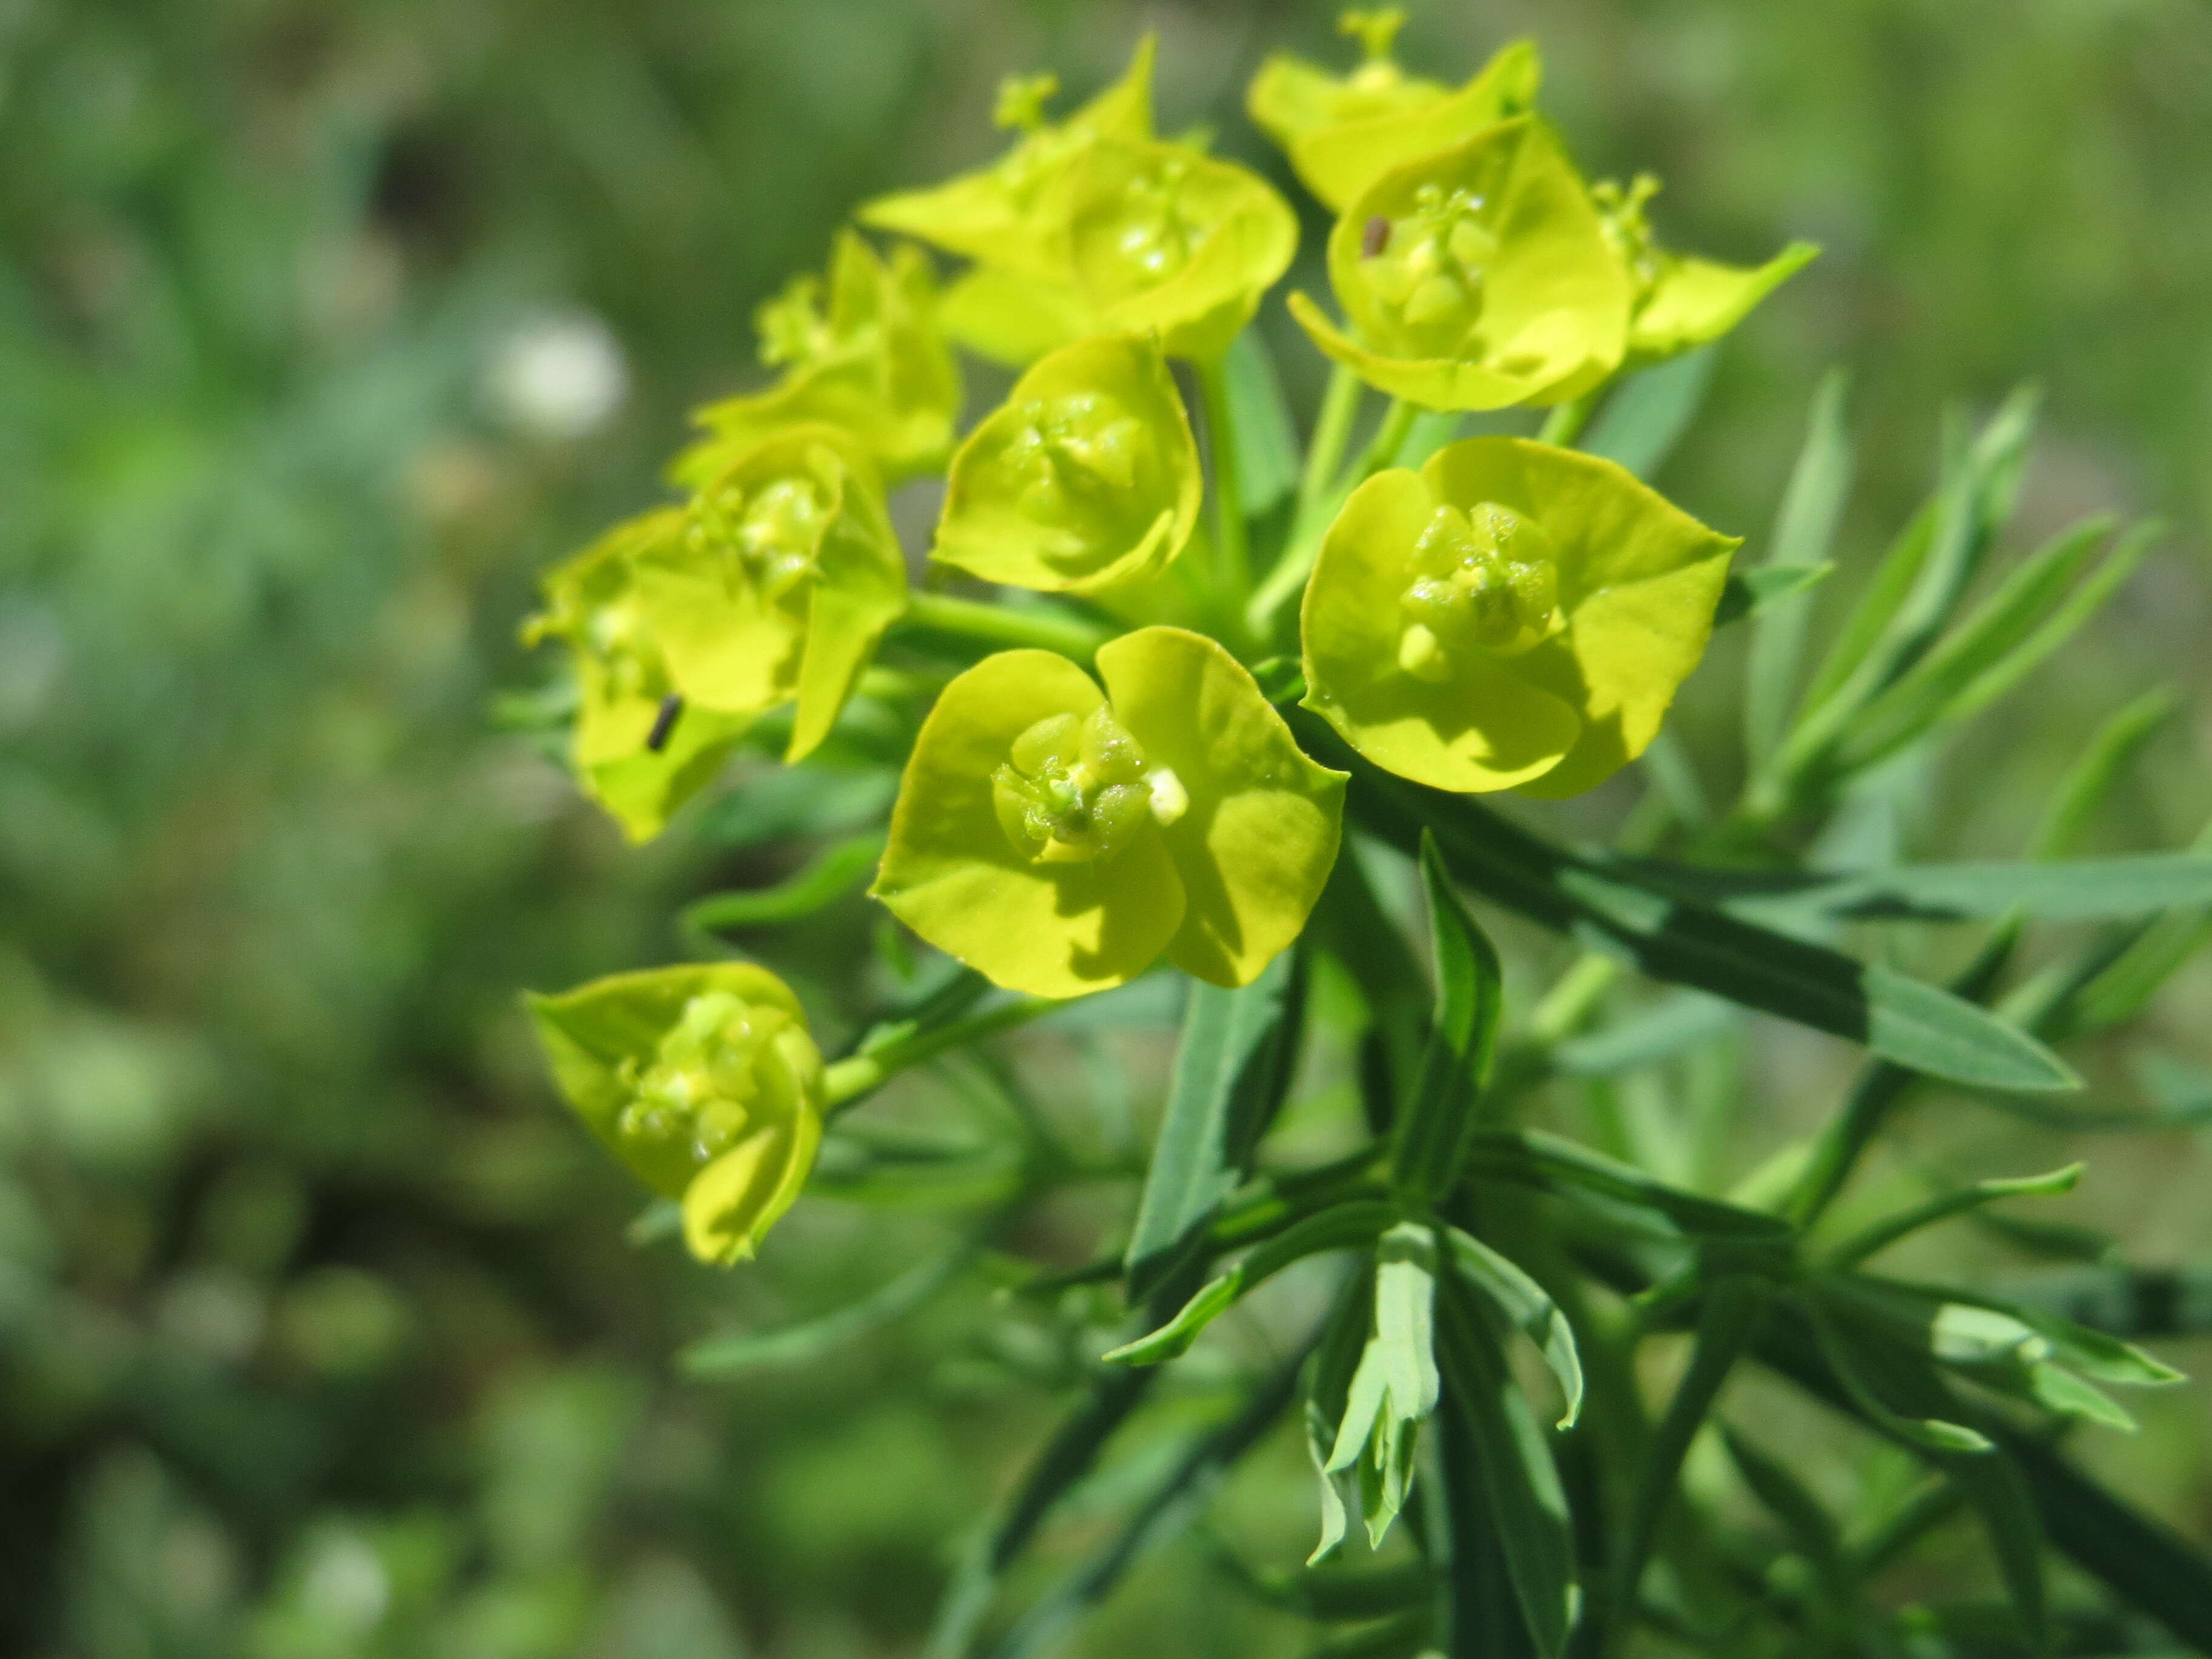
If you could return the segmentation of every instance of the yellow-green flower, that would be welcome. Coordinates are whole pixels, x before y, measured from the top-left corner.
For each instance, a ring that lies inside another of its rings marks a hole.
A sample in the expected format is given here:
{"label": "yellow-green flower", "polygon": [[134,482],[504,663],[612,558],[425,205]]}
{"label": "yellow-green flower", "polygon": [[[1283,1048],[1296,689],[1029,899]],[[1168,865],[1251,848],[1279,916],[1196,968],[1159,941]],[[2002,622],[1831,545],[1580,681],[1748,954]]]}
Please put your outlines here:
{"label": "yellow-green flower", "polygon": [[702,709],[749,718],[789,702],[797,705],[786,759],[800,760],[826,737],[883,633],[905,604],[905,568],[874,468],[855,441],[839,428],[817,424],[787,428],[735,456],[703,485],[676,523],[633,554],[639,606],[678,693]]}
{"label": "yellow-green flower", "polygon": [[1656,176],[1639,174],[1626,190],[1611,180],[1592,185],[1592,196],[1608,237],[1629,270],[1635,293],[1627,348],[1632,363],[1661,360],[1706,343],[1729,331],[1774,289],[1819,255],[1820,248],[1809,242],[1794,241],[1773,259],[1759,267],[1737,267],[1670,252],[1656,243],[1644,209],[1661,186]]}
{"label": "yellow-green flower", "polygon": [[817,421],[841,427],[856,438],[890,482],[940,467],[951,447],[961,394],[958,371],[938,325],[936,283],[927,256],[912,245],[898,244],[885,262],[860,235],[848,230],[836,240],[826,283],[811,274],[799,276],[756,313],[762,360],[786,371],[774,387],[705,406],[695,416],[708,435],[680,456],[672,471],[678,482],[696,488],[706,483],[735,456],[783,427]]}
{"label": "yellow-green flower", "polygon": [[1056,279],[1064,262],[1059,228],[1065,222],[1065,204],[1059,199],[1072,180],[1074,163],[1099,139],[1145,143],[1152,139],[1152,80],[1158,41],[1149,33],[1142,39],[1123,77],[1063,122],[1047,123],[1042,106],[1058,88],[1053,76],[1010,79],[1001,86],[995,120],[1019,135],[1008,152],[991,165],[935,186],[881,197],[864,205],[858,216],[867,225],[913,236],[990,267]]}
{"label": "yellow-green flower", "polygon": [[1248,984],[1301,930],[1338,851],[1344,776],[1307,758],[1247,671],[1212,640],[1176,628],[1149,627],[1112,641],[1097,653],[1105,690],[1067,659],[1031,649],[995,654],[952,681],[929,714],[906,769],[874,894],[921,937],[1006,988],[1056,999],[1106,988],[1135,978],[1164,953],[1179,968],[1217,985]]}
{"label": "yellow-green flower", "polygon": [[724,963],[616,975],[558,995],[529,997],[527,1002],[557,1085],[586,1125],[649,1188],[682,1203],[686,1243],[701,1261],[723,1266],[753,1256],[761,1238],[795,1200],[814,1163],[822,1128],[822,1061],[797,999],[775,975],[750,964]]}
{"label": "yellow-green flower", "polygon": [[524,627],[526,644],[557,637],[571,646],[580,697],[572,757],[581,781],[633,841],[646,841],[661,831],[672,812],[713,777],[748,724],[750,719],[684,707],[645,613],[635,580],[635,556],[642,550],[669,544],[683,536],[684,514],[665,507],[629,521],[545,575],[546,609]]}
{"label": "yellow-green flower", "polygon": [[1534,42],[1517,41],[1499,51],[1473,79],[1457,89],[1406,73],[1392,56],[1392,44],[1407,15],[1395,7],[1372,11],[1346,11],[1340,31],[1362,40],[1367,61],[1341,77],[1292,55],[1277,54],[1265,63],[1248,89],[1247,107],[1252,119],[1286,153],[1302,182],[1331,209],[1341,214],[1376,179],[1395,167],[1462,142],[1498,121],[1533,109],[1541,76],[1540,59]]}
{"label": "yellow-green flower", "polygon": [[1188,543],[1200,508],[1202,484],[1196,442],[1159,345],[1152,337],[1103,337],[1062,348],[1036,365],[1018,380],[1006,402],[969,434],[953,461],[933,557],[988,580],[1036,589],[1089,592],[1155,575]]}
{"label": "yellow-green flower", "polygon": [[1323,715],[1366,757],[1391,771],[1437,788],[1474,793],[1513,787],[1547,798],[1584,791],[1644,750],[1706,645],[1735,538],[1718,534],[1680,511],[1612,461],[1516,438],[1478,438],[1444,447],[1419,472],[1400,469],[1378,473],[1353,494],[1328,532],[1305,594],[1302,618],[1308,705]]}
{"label": "yellow-green flower", "polygon": [[1291,310],[1323,351],[1385,392],[1431,408],[1471,410],[1564,401],[1596,386],[1620,365],[1626,345],[1632,295],[1630,278],[1581,179],[1549,132],[1533,117],[1521,117],[1493,125],[1463,143],[1392,169],[1369,186],[1333,230],[1328,249],[1332,284],[1352,332],[1338,330],[1304,294],[1291,295]]}
{"label": "yellow-green flower", "polygon": [[1256,173],[1177,143],[1101,138],[1091,143],[1072,163],[1056,220],[1039,222],[1040,247],[1058,250],[1057,263],[1020,267],[981,264],[947,290],[941,319],[948,334],[980,355],[1018,365],[1057,345],[1099,333],[1158,332],[1168,354],[1201,361],[1220,357],[1295,257],[1297,220],[1285,202]]}

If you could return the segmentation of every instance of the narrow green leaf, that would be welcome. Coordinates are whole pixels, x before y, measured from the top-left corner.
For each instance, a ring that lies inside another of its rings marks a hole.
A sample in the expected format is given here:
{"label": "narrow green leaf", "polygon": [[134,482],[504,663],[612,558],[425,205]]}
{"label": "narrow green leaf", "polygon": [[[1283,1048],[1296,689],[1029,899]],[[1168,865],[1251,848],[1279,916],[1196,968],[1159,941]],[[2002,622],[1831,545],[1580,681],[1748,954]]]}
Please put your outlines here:
{"label": "narrow green leaf", "polygon": [[1555,1192],[1584,1191],[1666,1220],[1672,1236],[1739,1240],[1752,1243],[1781,1243],[1790,1237],[1789,1224],[1777,1215],[1741,1207],[1682,1190],[1570,1140],[1536,1130],[1483,1131],[1472,1139],[1468,1165],[1470,1172],[1487,1178],[1512,1181]]}
{"label": "narrow green leaf", "polygon": [[1535,1346],[1560,1389],[1565,1409],[1557,1425],[1563,1430],[1572,1426],[1579,1416],[1584,1393],[1584,1378],[1573,1328],[1547,1291],[1514,1262],[1457,1227],[1445,1231],[1453,1267],[1469,1286],[1488,1298],[1509,1325],[1521,1332]]}
{"label": "narrow green leaf", "polygon": [[1936,1415],[1913,1417],[1886,1402],[1873,1379],[1884,1370],[1895,1368],[1860,1334],[1840,1322],[1832,1308],[1818,1299],[1808,1302],[1813,1324],[1823,1356],[1858,1408],[1871,1420],[1896,1438],[1927,1452],[1977,1455],[1990,1451],[1992,1442],[1978,1429]]}
{"label": "narrow green leaf", "polygon": [[1832,574],[1834,566],[1825,562],[1809,565],[1780,565],[1771,563],[1730,574],[1726,581],[1712,621],[1715,628],[1729,625],[1778,606],[1782,601],[1808,592]]}
{"label": "narrow green leaf", "polygon": [[2201,1265],[2147,1268],[2120,1262],[2063,1270],[2045,1271],[2009,1278],[2004,1284],[2011,1303],[2045,1311],[2118,1339],[2145,1339],[2212,1334],[2212,1268]]}
{"label": "narrow green leaf", "polygon": [[[1844,418],[1849,378],[1841,369],[1831,369],[1816,391],[1807,434],[1778,513],[1765,569],[1826,570],[1852,479],[1856,459]],[[1745,715],[1747,747],[1754,771],[1771,756],[1785,726],[1813,609],[1798,587],[1788,590],[1757,614],[1747,673]]]}
{"label": "narrow green leaf", "polygon": [[677,1368],[688,1377],[702,1380],[726,1377],[763,1367],[805,1364],[817,1359],[887,1326],[923,1305],[975,1257],[983,1241],[979,1235],[937,1256],[927,1259],[868,1295],[830,1314],[768,1332],[742,1333],[698,1340],[678,1352]]}
{"label": "narrow green leaf", "polygon": [[1145,1296],[1197,1248],[1223,1200],[1249,1175],[1252,1153],[1282,1103],[1294,1064],[1304,983],[1302,951],[1285,951],[1249,985],[1233,990],[1192,982],[1170,1097],[1147,1174],[1126,1258],[1133,1292]]}
{"label": "narrow green leaf", "polygon": [[2093,575],[2077,583],[2112,528],[2109,520],[2094,520],[2064,532],[2018,565],[1979,607],[1940,641],[1913,669],[1869,702],[1834,746],[1834,765],[1844,772],[1864,769],[1930,730],[1960,723],[1997,699],[2069,640],[2140,563],[2160,532],[2156,526],[2140,526],[2122,538]]}
{"label": "narrow green leaf", "polygon": [[1297,432],[1272,355],[1257,329],[1246,328],[1232,342],[1225,360],[1224,370],[1237,450],[1237,474],[1246,519],[1262,519],[1294,495],[1302,467]]}
{"label": "narrow green leaf", "polygon": [[2078,1163],[2045,1175],[2023,1178],[1984,1180],[1945,1194],[1873,1224],[1838,1246],[1827,1257],[1828,1268],[1839,1271],[1851,1267],[1911,1233],[2000,1200],[2014,1197],[2055,1195],[2072,1191],[2087,1167]]}
{"label": "narrow green leaf", "polygon": [[1838,1526],[1820,1502],[1784,1462],[1771,1455],[1733,1427],[1724,1424],[1719,1425],[1723,1441],[1745,1484],[1785,1529],[1797,1550],[1812,1564],[1832,1594],[1840,1599],[1849,1596],[1856,1587]]}
{"label": "narrow green leaf", "polygon": [[1705,1291],[1691,1361],[1659,1425],[1652,1436],[1638,1470],[1626,1533],[1612,1572],[1611,1604],[1617,1620],[1636,1606],[1639,1586],[1679,1481],[1682,1462],[1723,1383],[1763,1324],[1772,1295],[1765,1283],[1733,1274],[1711,1284]]}
{"label": "narrow green leaf", "polygon": [[1641,883],[1705,903],[1747,921],[1771,920],[1784,924],[1808,915],[1859,920],[1940,923],[2012,916],[2049,921],[2118,918],[2173,908],[2212,906],[2212,854],[2175,852],[2050,862],[1977,862],[1901,866],[1865,873],[1735,871],[1648,860],[1620,860],[1607,866]]}
{"label": "narrow green leaf", "polygon": [[1348,1498],[1356,1482],[1329,1466],[1350,1408],[1351,1389],[1366,1352],[1372,1322],[1374,1280],[1371,1273],[1354,1275],[1324,1327],[1311,1362],[1303,1417],[1306,1446],[1319,1482],[1321,1526],[1318,1541],[1307,1563],[1310,1567],[1325,1559],[1340,1545],[1348,1527]]}
{"label": "narrow green leaf", "polygon": [[1711,1042],[1734,1029],[1742,1018],[1740,1011],[1726,1000],[1689,991],[1669,995],[1644,1012],[1585,1036],[1571,1038],[1555,1046],[1550,1055],[1552,1067],[1562,1075],[1587,1078],[1602,1077],[1656,1065]]}
{"label": "narrow green leaf", "polygon": [[1580,446],[1583,450],[1613,460],[1640,478],[1650,478],[1671,453],[1705,400],[1717,362],[1717,349],[1710,346],[1681,355],[1627,378],[1613,393]]}
{"label": "narrow green leaf", "polygon": [[1351,800],[1353,814],[1371,831],[1413,854],[1424,824],[1431,826],[1454,878],[1534,921],[1626,957],[1654,977],[1686,984],[1858,1042],[1903,1066],[1963,1083],[2027,1091],[2075,1088],[2079,1081],[2063,1062],[2033,1036],[1948,992],[1634,883],[1515,826],[1478,802],[1396,779],[1360,759],[1319,719],[1300,711],[1299,734],[1310,750],[1353,772]]}
{"label": "narrow green leaf", "polygon": [[1105,1353],[1103,1360],[1132,1366],[1152,1366],[1182,1355],[1206,1325],[1272,1276],[1306,1256],[1331,1250],[1365,1246],[1395,1223],[1397,1212],[1388,1204],[1371,1202],[1342,1204],[1304,1219],[1257,1246],[1231,1270],[1209,1280],[1166,1322],[1147,1334]]}
{"label": "narrow green leaf", "polygon": [[2183,1374],[2130,1343],[2100,1331],[2087,1328],[2042,1307],[1972,1290],[1922,1285],[1884,1277],[1861,1275],[1861,1280],[1940,1308],[1947,1303],[1985,1310],[2020,1322],[2050,1343],[2055,1356],[2069,1366],[2100,1381],[2142,1387],[2172,1386],[2185,1380]]}
{"label": "narrow green leaf", "polygon": [[1948,1477],[1960,1488],[1983,1522],[2013,1607],[2037,1652],[2049,1651],[2047,1593],[2043,1565],[2045,1537],[2034,1503],[2019,1466],[2009,1453],[2000,1449],[1992,1455],[1951,1458],[1945,1466]]}
{"label": "narrow green leaf", "polygon": [[883,834],[872,832],[831,844],[786,881],[764,889],[708,895],[690,904],[680,913],[679,925],[688,934],[706,935],[720,930],[789,922],[805,918],[856,890],[874,867],[884,849]]}
{"label": "narrow green leaf", "polygon": [[1424,1211],[1455,1183],[1465,1139],[1474,1123],[1475,1102],[1491,1071],[1502,1001],[1502,974],[1494,947],[1455,894],[1432,836],[1423,835],[1419,862],[1427,901],[1437,971],[1437,989],[1427,1042],[1408,1107],[1399,1121],[1392,1157],[1393,1194],[1409,1212]]}
{"label": "narrow green leaf", "polygon": [[2036,1362],[2028,1366],[2029,1395],[2035,1403],[2053,1413],[2096,1423],[2125,1433],[2136,1433],[2139,1427],[2133,1417],[2093,1383],[2051,1362]]}
{"label": "narrow green leaf", "polygon": [[1447,1387],[1462,1411],[1477,1458],[1516,1600],[1541,1659],[1561,1659],[1581,1607],[1571,1518],[1545,1429],[1512,1377],[1500,1346],[1501,1333],[1483,1304],[1448,1278],[1437,1299],[1439,1357]]}
{"label": "narrow green leaf", "polygon": [[2160,687],[2137,698],[2117,712],[2100,729],[2069,772],[2027,848],[2028,858],[2045,860],[2063,857],[2077,843],[2083,830],[2112,796],[2124,774],[2179,708],[2179,696],[2170,689]]}
{"label": "narrow green leaf", "polygon": [[2069,1462],[2056,1449],[2027,1437],[2007,1437],[2007,1449],[2050,1540],[2075,1563],[2200,1652],[2212,1652],[2212,1559],[2158,1520],[2129,1504]]}
{"label": "narrow green leaf", "polygon": [[[1387,1075],[1389,1110],[1374,1125],[1379,1131],[1387,1128],[1417,1084],[1426,1048],[1434,995],[1403,933],[1384,910],[1372,888],[1355,847],[1348,842],[1330,872],[1308,937],[1343,966],[1365,1000]],[[1293,720],[1306,718],[1301,710],[1287,711]]]}
{"label": "narrow green leaf", "polygon": [[1468,416],[1458,410],[1424,410],[1416,415],[1389,464],[1397,467],[1417,470],[1438,451],[1455,441],[1468,424]]}

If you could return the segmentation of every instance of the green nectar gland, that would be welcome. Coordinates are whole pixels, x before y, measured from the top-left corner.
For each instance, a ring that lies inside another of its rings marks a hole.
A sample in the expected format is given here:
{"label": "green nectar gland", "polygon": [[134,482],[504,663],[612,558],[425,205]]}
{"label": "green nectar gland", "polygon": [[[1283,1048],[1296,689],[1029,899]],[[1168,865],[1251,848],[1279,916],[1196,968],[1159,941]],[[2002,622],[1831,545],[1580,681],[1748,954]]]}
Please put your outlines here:
{"label": "green nectar gland", "polygon": [[1018,480],[1018,508],[1024,514],[1049,524],[1110,524],[1123,515],[1129,494],[1136,488],[1147,438],[1144,425],[1115,398],[1097,392],[1083,392],[1059,398],[1030,401],[1022,408],[1022,424],[1006,446],[1003,462]]}
{"label": "green nectar gland", "polygon": [[1190,155],[1166,149],[1128,180],[1115,232],[1093,252],[1107,268],[1098,272],[1109,291],[1143,291],[1167,282],[1185,268],[1197,247],[1217,226],[1215,216],[1194,211],[1189,189],[1194,170]]}
{"label": "green nectar gland", "polygon": [[648,1063],[633,1055],[620,1061],[617,1079],[631,1091],[614,1125],[618,1136],[643,1157],[687,1161],[696,1172],[730,1151],[753,1133],[790,1123],[802,1108],[808,1039],[790,1014],[782,1009],[749,1003],[727,992],[708,991],[690,999]]}
{"label": "green nectar gland", "polygon": [[1597,209],[1604,237],[1628,269],[1638,295],[1647,293],[1662,276],[1662,259],[1644,209],[1661,189],[1661,182],[1653,173],[1640,173],[1625,188],[1615,180],[1601,180],[1590,185],[1590,198]]}
{"label": "green nectar gland", "polygon": [[685,547],[703,556],[721,550],[733,554],[749,582],[766,604],[790,608],[804,597],[804,586],[816,573],[817,551],[832,504],[821,483],[802,474],[777,477],[748,492],[732,482],[694,498],[684,532]]}
{"label": "green nectar gland", "polygon": [[1474,652],[1509,657],[1528,650],[1560,628],[1556,549],[1540,526],[1497,503],[1482,502],[1464,512],[1447,503],[1437,507],[1414,544],[1410,562],[1413,580],[1400,599],[1406,625],[1399,641],[1398,666],[1418,679],[1438,684],[1452,677],[1455,657]]}
{"label": "green nectar gland", "polygon": [[829,358],[841,343],[823,306],[823,284],[818,276],[810,273],[795,276],[779,294],[759,306],[754,313],[760,361],[766,365],[806,366]]}
{"label": "green nectar gland", "polygon": [[1489,199],[1467,188],[1427,184],[1418,191],[1412,210],[1403,217],[1368,226],[1361,271],[1376,298],[1425,351],[1438,356],[1457,356],[1474,346],[1481,313],[1485,276],[1499,248]]}
{"label": "green nectar gland", "polygon": [[1149,821],[1163,827],[1176,823],[1188,808],[1188,794],[1170,768],[1148,764],[1142,748],[1103,704],[1086,716],[1061,713],[1033,724],[1012,742],[1009,760],[992,775],[994,803],[1001,828],[1015,848],[1035,863],[1108,862],[1125,848]]}

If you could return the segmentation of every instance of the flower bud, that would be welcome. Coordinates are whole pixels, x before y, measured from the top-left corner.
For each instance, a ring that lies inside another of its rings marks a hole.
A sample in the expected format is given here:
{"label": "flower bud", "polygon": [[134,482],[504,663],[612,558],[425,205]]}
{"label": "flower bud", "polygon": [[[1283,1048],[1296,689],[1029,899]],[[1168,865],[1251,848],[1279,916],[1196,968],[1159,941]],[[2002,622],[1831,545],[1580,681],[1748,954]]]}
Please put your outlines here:
{"label": "flower bud", "polygon": [[720,963],[613,975],[557,996],[531,997],[528,1003],[558,1085],[586,1124],[650,1188],[684,1204],[686,1243],[702,1261],[723,1265],[753,1255],[760,1239],[798,1194],[812,1164],[821,1131],[821,1060],[797,1000],[780,979],[749,964]]}

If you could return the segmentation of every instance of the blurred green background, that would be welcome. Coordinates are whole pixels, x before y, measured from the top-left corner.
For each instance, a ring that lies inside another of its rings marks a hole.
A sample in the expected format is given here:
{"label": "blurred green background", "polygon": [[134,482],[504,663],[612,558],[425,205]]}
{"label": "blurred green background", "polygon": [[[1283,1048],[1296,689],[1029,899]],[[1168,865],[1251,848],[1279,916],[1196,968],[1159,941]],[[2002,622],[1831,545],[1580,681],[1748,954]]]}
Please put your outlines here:
{"label": "blurred green background", "polygon": [[[667,1356],[702,1332],[776,1322],[883,1282],[939,1224],[804,1204],[758,1269],[718,1276],[623,1238],[640,1199],[555,1107],[514,996],[672,955],[675,901],[782,867],[771,801],[740,848],[698,835],[629,852],[527,739],[494,728],[493,697],[544,677],[512,641],[538,568],[650,498],[690,404],[748,380],[750,309],[866,195],[984,157],[996,79],[1049,64],[1078,92],[1115,73],[1141,25],[1161,29],[1164,124],[1214,123],[1223,148],[1290,181],[1241,118],[1242,82],[1272,45],[1335,57],[1331,5],[878,0],[0,0],[0,1652],[46,1656],[845,1656],[913,1651],[961,1529],[1003,1486],[1071,1373],[1066,1333],[992,1321],[979,1293],[954,1296],[831,1359],[708,1388],[674,1376]],[[1944,400],[1984,405],[2023,378],[2048,393],[2030,524],[2108,504],[2171,520],[2170,550],[2016,712],[1984,723],[1916,834],[1930,850],[2011,847],[2025,811],[2105,713],[2163,677],[2192,699],[2112,840],[2145,848],[2185,840],[2206,808],[2205,525],[2212,511],[2212,12],[2197,0],[1465,0],[1417,9],[1404,57],[1449,79],[1516,33],[1541,36],[1552,110],[1591,169],[1662,173],[1662,228],[1676,244],[1745,260],[1804,234],[1829,251],[1728,346],[1710,410],[1661,483],[1723,529],[1764,532],[1820,371],[1849,365],[1864,462],[1845,548],[1862,561],[1926,487]],[[1114,1605],[1087,1651],[1283,1652],[1284,1635],[1194,1575],[1147,1570]],[[2154,1261],[2212,1247],[2187,1144],[2108,1163],[2101,1205]],[[2201,1537],[2212,1530],[2212,1444],[2200,1391],[2168,1401],[2124,1459],[2134,1488]],[[1302,1554],[1310,1498],[1294,1462],[1243,1499]],[[1158,1042],[1058,1038],[1047,1052],[1152,1083]],[[1692,738],[1727,721],[1733,666],[1719,658],[1689,700]],[[2197,1049],[2212,986],[2197,978],[2160,1014]],[[1274,304],[1265,319],[1299,396],[1320,378]]]}

